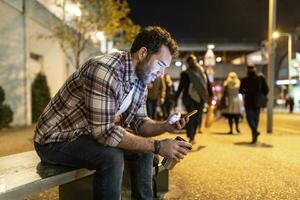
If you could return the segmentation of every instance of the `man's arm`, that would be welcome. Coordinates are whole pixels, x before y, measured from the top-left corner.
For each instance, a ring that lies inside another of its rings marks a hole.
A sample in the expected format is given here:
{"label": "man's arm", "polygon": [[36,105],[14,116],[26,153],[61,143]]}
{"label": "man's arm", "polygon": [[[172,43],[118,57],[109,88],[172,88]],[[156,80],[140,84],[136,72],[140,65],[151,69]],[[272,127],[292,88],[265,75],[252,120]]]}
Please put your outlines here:
{"label": "man's arm", "polygon": [[178,133],[182,130],[181,129],[185,127],[186,123],[188,123],[189,119],[187,116],[186,118],[182,118],[174,124],[171,124],[167,121],[156,121],[149,119],[150,120],[145,120],[140,126],[138,130],[139,135],[140,135],[144,137],[151,137],[160,135],[166,132],[175,133],[177,134]]}
{"label": "man's arm", "polygon": [[160,135],[166,132],[167,132],[168,128],[168,122],[166,121],[156,121],[149,119],[147,120],[145,120],[140,126],[138,130],[139,135],[143,136],[144,137],[152,137]]}
{"label": "man's arm", "polygon": [[245,94],[245,80],[243,79],[242,78],[239,90],[239,93],[244,94]]}
{"label": "man's arm", "polygon": [[180,75],[180,80],[178,88],[176,92],[175,93],[175,99],[177,100],[180,95],[180,94],[184,88],[188,84],[188,80],[189,81],[187,76],[186,73],[187,72],[182,72]]}
{"label": "man's arm", "polygon": [[[160,148],[158,154],[164,157],[166,157],[177,160],[178,161],[184,157],[192,147],[193,146],[189,143],[182,141],[177,141],[173,139],[166,139],[159,141],[160,145]],[[129,150],[143,152],[154,152],[154,140],[151,138],[145,138],[138,136],[136,136],[128,132],[127,131],[118,145],[119,148]]]}
{"label": "man's arm", "polygon": [[128,150],[131,150],[145,152],[154,152],[154,139],[150,138],[145,138],[138,136],[135,135],[128,132],[125,133],[123,137],[118,146],[120,148]]}
{"label": "man's arm", "polygon": [[269,88],[267,84],[266,80],[262,75],[262,90],[265,95],[267,95],[269,91]]}
{"label": "man's arm", "polygon": [[89,128],[94,138],[100,143],[111,146],[117,146],[126,132],[125,129],[120,126],[115,125],[115,113],[116,101],[114,93],[117,87],[117,82],[115,79],[111,78],[113,75],[107,67],[102,65],[97,59],[92,59],[88,64],[87,70],[82,72],[81,76],[82,80],[82,87],[84,87],[86,118],[89,124]]}

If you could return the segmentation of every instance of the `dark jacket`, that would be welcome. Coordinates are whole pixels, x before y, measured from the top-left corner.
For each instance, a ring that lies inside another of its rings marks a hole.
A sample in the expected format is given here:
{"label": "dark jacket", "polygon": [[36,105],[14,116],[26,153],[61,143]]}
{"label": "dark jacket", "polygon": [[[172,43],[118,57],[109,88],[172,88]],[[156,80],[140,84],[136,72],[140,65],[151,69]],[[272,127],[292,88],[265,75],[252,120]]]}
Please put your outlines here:
{"label": "dark jacket", "polygon": [[[186,71],[183,71],[180,75],[180,82],[177,90],[175,94],[175,99],[178,99],[179,95],[180,97],[181,92],[183,93],[182,95],[183,101],[185,97],[191,98],[188,91],[189,90],[189,86],[190,82],[188,75]],[[212,97],[213,95],[212,87],[211,86],[211,82],[210,84],[206,71],[205,74],[208,81],[207,82],[207,86],[209,97]]]}
{"label": "dark jacket", "polygon": [[265,95],[267,95],[269,91],[269,89],[265,79],[262,75],[257,75],[256,73],[254,74],[250,74],[246,77],[245,77],[241,80],[240,93],[244,95],[244,100],[245,108],[247,109],[251,109],[255,108],[254,103],[254,98],[259,89],[259,81],[261,84],[261,92]]}

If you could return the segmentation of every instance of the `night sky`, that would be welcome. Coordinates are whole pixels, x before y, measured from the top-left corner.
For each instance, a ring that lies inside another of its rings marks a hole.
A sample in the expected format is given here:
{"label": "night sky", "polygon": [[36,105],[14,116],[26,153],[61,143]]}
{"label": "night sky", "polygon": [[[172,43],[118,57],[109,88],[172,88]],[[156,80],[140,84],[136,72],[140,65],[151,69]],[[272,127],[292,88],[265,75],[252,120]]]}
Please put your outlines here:
{"label": "night sky", "polygon": [[[259,42],[267,38],[268,24],[268,0],[184,0],[128,0],[131,11],[130,16],[135,23],[144,27],[148,25],[160,25],[167,29],[175,38],[178,42]],[[277,29],[286,32],[294,31],[296,26],[300,26],[300,0],[277,0]]]}

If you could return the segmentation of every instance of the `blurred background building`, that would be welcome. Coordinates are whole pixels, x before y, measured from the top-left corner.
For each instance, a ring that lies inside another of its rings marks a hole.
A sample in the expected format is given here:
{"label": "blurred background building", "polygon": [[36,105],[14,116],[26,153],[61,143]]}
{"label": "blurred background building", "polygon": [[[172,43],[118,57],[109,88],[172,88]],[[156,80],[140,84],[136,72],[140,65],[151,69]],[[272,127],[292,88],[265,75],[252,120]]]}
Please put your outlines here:
{"label": "blurred background building", "polygon": [[[267,65],[268,61],[266,36],[267,30],[267,2],[233,1],[194,1],[183,3],[179,1],[142,1],[138,2],[131,0],[127,0],[132,11],[129,16],[135,22],[142,27],[149,25],[160,25],[166,28],[178,41],[180,49],[180,56],[172,61],[171,65],[166,72],[170,74],[173,80],[178,84],[180,72],[186,69],[185,61],[186,55],[192,52],[197,55],[200,63],[205,65],[209,46],[213,46],[212,50],[215,62],[210,66],[206,66],[212,79],[216,92],[221,90],[222,83],[229,71],[235,71],[240,78],[246,75],[246,65],[257,65],[258,71],[267,76]],[[54,40],[46,37],[54,34],[53,24],[58,24],[71,18],[81,17],[81,11],[76,5],[66,4],[67,16],[57,4],[69,1],[57,0],[0,0],[0,11],[1,15],[0,30],[0,85],[4,88],[6,95],[6,103],[12,107],[14,114],[14,120],[12,125],[31,125],[31,84],[37,73],[41,72],[46,75],[51,95],[54,95],[66,79],[82,61],[91,56],[111,51],[116,47],[123,49],[128,49],[128,44],[117,45],[119,39],[129,36],[133,37],[139,29],[131,21],[124,23],[128,27],[117,27],[121,33],[108,36],[100,32],[95,32],[94,36],[86,39],[93,44],[84,49],[80,56],[80,63],[73,64],[58,40]],[[294,97],[296,103],[295,107],[299,107],[300,93],[299,73],[300,69],[300,15],[297,8],[299,1],[289,0],[289,5],[278,1],[278,28],[284,32],[290,32],[292,39],[292,57],[289,68],[288,45],[287,38],[281,36],[276,40],[275,93],[274,105],[282,106],[288,94]],[[290,91],[288,91],[289,75],[291,80]],[[72,30],[76,32],[76,27],[69,25]],[[127,28],[132,26],[134,30]]]}

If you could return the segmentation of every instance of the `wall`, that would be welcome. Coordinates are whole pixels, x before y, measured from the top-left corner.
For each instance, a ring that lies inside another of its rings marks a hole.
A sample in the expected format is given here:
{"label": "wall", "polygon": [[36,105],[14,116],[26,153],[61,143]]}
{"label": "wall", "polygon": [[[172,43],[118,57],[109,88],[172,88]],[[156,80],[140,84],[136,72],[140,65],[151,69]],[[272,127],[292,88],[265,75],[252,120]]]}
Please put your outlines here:
{"label": "wall", "polygon": [[[9,104],[12,108],[14,113],[14,122],[10,125],[27,125],[31,124],[31,84],[38,72],[42,71],[47,77],[48,84],[50,88],[51,96],[54,96],[67,78],[75,69],[67,60],[57,40],[45,39],[38,39],[38,35],[51,35],[51,27],[60,20],[36,0],[0,0],[0,11],[1,15],[0,28],[0,84],[4,89],[6,93],[6,99],[5,103]],[[97,48],[91,48],[83,52],[81,61],[83,62],[92,55],[97,55],[99,51]],[[22,4],[26,1],[26,5]]]}
{"label": "wall", "polygon": [[0,11],[1,15],[0,32],[0,85],[4,88],[6,95],[6,99],[5,103],[9,104],[13,110],[14,114],[14,118],[13,125],[20,124],[27,124],[27,114],[26,109],[28,109],[25,98],[27,90],[25,86],[25,57],[24,51],[25,47],[24,32],[24,25],[23,14],[13,6],[3,1],[0,1]]}

